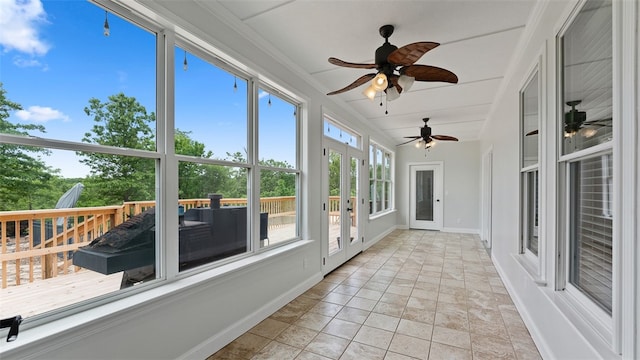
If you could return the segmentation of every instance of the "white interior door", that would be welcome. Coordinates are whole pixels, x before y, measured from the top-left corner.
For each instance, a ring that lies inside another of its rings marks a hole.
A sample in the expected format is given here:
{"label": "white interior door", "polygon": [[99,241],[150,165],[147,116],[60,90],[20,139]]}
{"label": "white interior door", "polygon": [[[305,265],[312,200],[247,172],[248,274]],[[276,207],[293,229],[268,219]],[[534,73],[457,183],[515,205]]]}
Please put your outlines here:
{"label": "white interior door", "polygon": [[354,148],[330,139],[325,139],[323,175],[323,230],[323,273],[328,273],[362,251],[361,219],[364,200],[362,196],[360,181],[363,167],[362,152]]}
{"label": "white interior door", "polygon": [[442,164],[429,164],[425,165],[410,165],[410,228],[433,230],[441,230],[443,226],[443,183]]}

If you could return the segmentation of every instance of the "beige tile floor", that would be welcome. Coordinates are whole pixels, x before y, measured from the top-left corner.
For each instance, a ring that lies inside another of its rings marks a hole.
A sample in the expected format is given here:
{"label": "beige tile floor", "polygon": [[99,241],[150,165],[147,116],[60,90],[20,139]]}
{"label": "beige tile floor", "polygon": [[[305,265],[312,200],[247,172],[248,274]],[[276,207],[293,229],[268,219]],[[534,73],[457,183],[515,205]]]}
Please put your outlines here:
{"label": "beige tile floor", "polygon": [[216,353],[207,360],[220,359],[356,359],[360,360],[441,359],[540,359],[539,352],[478,237],[474,235],[446,233],[416,230],[397,230],[328,275],[325,279]]}

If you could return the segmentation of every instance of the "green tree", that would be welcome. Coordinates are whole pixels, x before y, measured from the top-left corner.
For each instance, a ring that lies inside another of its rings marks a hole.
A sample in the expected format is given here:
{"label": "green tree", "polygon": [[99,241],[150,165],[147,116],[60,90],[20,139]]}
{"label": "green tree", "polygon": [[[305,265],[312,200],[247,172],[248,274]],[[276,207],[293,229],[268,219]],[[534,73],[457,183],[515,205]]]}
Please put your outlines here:
{"label": "green tree", "polygon": [[[260,176],[260,187],[261,197],[291,196],[295,196],[295,174],[282,171],[266,170],[262,170]],[[261,165],[278,168],[291,168],[293,167],[286,162],[269,159],[269,160],[260,160]]]}
{"label": "green tree", "polygon": [[[151,125],[156,121],[154,112],[149,113],[135,98],[120,94],[112,95],[104,103],[94,97],[89,100],[89,106],[84,109],[86,114],[93,117],[95,123],[90,132],[85,133],[82,142],[125,148],[151,151],[155,150],[155,135]],[[124,201],[149,200],[155,199],[155,160],[136,157],[87,152],[78,152],[82,162],[90,168],[92,183],[96,185],[96,194],[104,199],[107,204],[118,204]]]}
{"label": "green tree", "polygon": [[[48,167],[41,157],[49,154],[48,149],[0,143],[0,192],[0,211],[14,210],[33,209],[38,201],[36,193],[44,191],[54,171]],[[6,93],[0,81],[0,133],[23,136],[30,136],[30,131],[45,132],[44,126],[33,124],[14,124],[8,121],[11,111],[21,110],[22,106],[6,98]]]}

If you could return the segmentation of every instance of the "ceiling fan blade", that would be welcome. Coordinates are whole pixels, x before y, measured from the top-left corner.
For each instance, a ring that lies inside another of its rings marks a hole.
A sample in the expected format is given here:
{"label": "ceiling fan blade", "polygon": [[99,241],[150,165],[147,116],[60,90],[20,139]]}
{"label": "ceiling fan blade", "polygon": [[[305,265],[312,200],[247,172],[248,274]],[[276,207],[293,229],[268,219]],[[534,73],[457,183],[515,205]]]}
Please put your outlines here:
{"label": "ceiling fan blade", "polygon": [[607,126],[611,126],[612,118],[605,118],[604,119],[594,120],[590,120],[586,121],[581,125],[588,125]]}
{"label": "ceiling fan blade", "polygon": [[438,140],[445,141],[458,141],[458,139],[454,137],[446,135],[431,135],[431,138]]}
{"label": "ceiling fan blade", "polygon": [[387,61],[392,64],[399,66],[407,66],[412,65],[419,59],[427,52],[431,50],[440,45],[439,43],[431,42],[417,42],[406,45],[395,50],[387,57]]}
{"label": "ceiling fan blade", "polygon": [[377,65],[375,64],[370,64],[354,63],[346,62],[342,60],[332,57],[331,56],[328,60],[331,64],[344,67],[354,68],[369,69],[373,69],[377,67]]}
{"label": "ceiling fan blade", "polygon": [[452,72],[448,70],[441,68],[433,66],[425,65],[410,65],[400,69],[400,73],[409,76],[414,77],[416,81],[439,82],[458,83],[458,77]]}
{"label": "ceiling fan blade", "polygon": [[526,134],[525,135],[525,136],[529,136],[536,135],[539,133],[538,129],[534,130],[533,130],[529,132]]}
{"label": "ceiling fan blade", "polygon": [[417,139],[421,138],[421,136],[406,136],[403,138]]}
{"label": "ceiling fan blade", "polygon": [[[413,137],[413,139],[402,143],[397,145],[398,146],[404,145],[414,141],[420,139],[420,137]],[[410,137],[406,137],[404,138],[408,138]]]}
{"label": "ceiling fan blade", "polygon": [[328,95],[332,95],[337,94],[351,90],[367,82],[375,77],[376,75],[375,73],[371,73],[362,76],[349,85],[341,89],[333,91],[327,94]]}

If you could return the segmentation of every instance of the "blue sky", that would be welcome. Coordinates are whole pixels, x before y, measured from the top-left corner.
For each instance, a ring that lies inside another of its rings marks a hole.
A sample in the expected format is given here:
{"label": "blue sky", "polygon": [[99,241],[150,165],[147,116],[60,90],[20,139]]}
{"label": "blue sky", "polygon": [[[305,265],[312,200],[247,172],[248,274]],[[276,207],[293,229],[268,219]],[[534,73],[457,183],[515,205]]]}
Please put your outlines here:
{"label": "blue sky", "polygon": [[[150,112],[156,112],[155,89],[155,35],[110,13],[107,15],[110,31],[109,37],[102,34],[106,11],[88,2],[79,0],[53,1],[17,0],[0,0],[0,76],[7,98],[22,105],[23,110],[11,114],[9,121],[16,123],[35,123],[44,125],[48,133],[32,135],[63,140],[79,141],[93,124],[93,120],[82,111],[92,96],[104,102],[110,96],[120,92],[133,97]],[[214,152],[214,157],[224,158],[227,152],[243,152],[246,147],[246,81],[223,71],[187,52],[188,70],[183,70],[184,51],[176,47],[176,105],[176,128],[190,132],[192,138],[205,144],[207,149]],[[267,93],[261,92],[259,106],[260,132],[260,158],[282,160],[294,164],[293,106]],[[51,166],[61,169],[63,175],[68,177],[83,176],[88,171],[78,163],[73,152],[56,152],[48,162]],[[267,106],[270,97],[272,106]]]}

